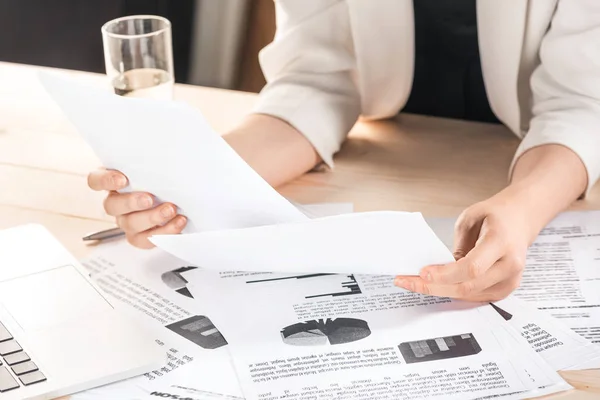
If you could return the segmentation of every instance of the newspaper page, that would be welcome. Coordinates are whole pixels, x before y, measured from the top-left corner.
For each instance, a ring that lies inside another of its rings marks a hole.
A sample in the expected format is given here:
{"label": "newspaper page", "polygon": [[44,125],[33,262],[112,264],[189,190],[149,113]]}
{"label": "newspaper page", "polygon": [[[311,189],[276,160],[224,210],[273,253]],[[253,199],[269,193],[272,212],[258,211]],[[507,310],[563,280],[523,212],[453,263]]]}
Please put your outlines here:
{"label": "newspaper page", "polygon": [[594,343],[600,343],[600,211],[562,213],[543,230],[528,251],[526,265],[521,286],[515,293],[516,297],[529,302],[550,315],[560,320],[567,326]]}
{"label": "newspaper page", "polygon": [[150,381],[132,379],[88,390],[71,396],[71,400],[155,400],[162,399],[197,400],[244,400],[240,397],[213,392],[208,390],[202,383],[202,377],[213,373],[207,371],[208,367],[220,368],[213,359],[210,367],[204,363],[190,362],[162,378]]}
{"label": "newspaper page", "polygon": [[514,365],[518,365],[530,379],[532,385],[536,386],[536,388],[525,391],[492,396],[487,396],[484,398],[501,398],[504,400],[530,398],[548,395],[573,388],[559,376],[554,368],[543,358],[539,356],[532,356],[532,346],[524,341],[520,331],[506,322],[506,312],[501,310],[497,307],[492,307],[497,313],[491,313],[487,312],[482,315],[482,319],[487,319],[490,325],[487,327],[495,333],[497,340],[501,343],[501,347],[512,351],[510,357]]}
{"label": "newspaper page", "polygon": [[556,371],[565,370],[575,370],[595,368],[600,368],[600,347],[574,332],[556,319],[536,309],[530,305],[512,296],[499,302],[495,302],[492,306],[505,321],[516,330],[543,359]]}
{"label": "newspaper page", "polygon": [[195,381],[195,388],[224,395],[242,397],[235,372],[231,364],[226,341],[203,308],[200,302],[195,300],[187,287],[186,274],[194,268],[158,249],[146,251],[136,249],[123,242],[104,245],[102,251],[81,263],[90,271],[92,278],[107,295],[112,304],[148,325],[156,337],[156,342],[165,348],[168,358],[168,363],[161,368],[143,375],[136,384],[146,388],[145,383],[160,380],[188,363],[193,363],[199,371]]}
{"label": "newspaper page", "polygon": [[[169,356],[169,362],[161,368],[144,376],[86,391],[73,396],[73,400],[112,399],[135,400],[158,398],[176,398],[192,400],[200,399],[204,400],[219,399],[227,400],[241,399],[241,392],[226,347],[226,342],[205,314],[186,286],[186,273],[194,267],[159,250],[141,251],[122,242],[102,245],[93,256],[82,262],[90,274],[109,295],[114,304],[128,310],[137,318],[141,318],[153,327],[157,342],[165,347]],[[324,203],[304,205],[293,203],[306,217],[313,218],[353,212],[353,203]],[[189,324],[184,321],[193,318]]]}
{"label": "newspaper page", "polygon": [[[465,399],[514,394],[560,383],[561,379],[548,367],[543,372],[536,369],[545,364],[522,338],[519,346],[511,346],[517,339],[507,337],[500,325],[489,323],[492,318],[500,318],[492,307],[411,293],[394,287],[390,276],[312,274],[306,275],[287,275],[264,273],[230,272],[217,273],[196,269],[188,275],[191,290],[196,298],[210,305],[211,315],[229,341],[231,354],[246,398],[270,400],[289,399],[415,399],[422,398]],[[532,360],[525,369],[518,364],[527,358]]]}

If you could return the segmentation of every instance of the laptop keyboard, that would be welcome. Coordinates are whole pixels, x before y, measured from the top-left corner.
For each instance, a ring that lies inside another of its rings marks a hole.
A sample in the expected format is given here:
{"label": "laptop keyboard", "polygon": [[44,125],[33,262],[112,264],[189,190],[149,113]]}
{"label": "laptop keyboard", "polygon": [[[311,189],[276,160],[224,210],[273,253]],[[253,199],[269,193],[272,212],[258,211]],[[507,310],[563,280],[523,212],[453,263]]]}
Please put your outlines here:
{"label": "laptop keyboard", "polygon": [[37,366],[0,321],[0,393],[1,393],[42,382],[46,380],[46,378]]}

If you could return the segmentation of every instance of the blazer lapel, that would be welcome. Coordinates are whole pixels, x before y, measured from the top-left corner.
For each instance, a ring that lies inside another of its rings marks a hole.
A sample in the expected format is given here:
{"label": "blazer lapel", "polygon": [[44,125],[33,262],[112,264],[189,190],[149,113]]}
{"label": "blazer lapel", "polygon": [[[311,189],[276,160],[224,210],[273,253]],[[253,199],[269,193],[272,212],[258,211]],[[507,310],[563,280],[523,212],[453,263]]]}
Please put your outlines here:
{"label": "blazer lapel", "polygon": [[479,44],[484,81],[490,105],[497,117],[519,136],[523,136],[527,129],[531,115],[531,92],[529,82],[532,73],[539,63],[538,55],[541,42],[548,28],[558,0],[478,0],[477,5]]}
{"label": "blazer lapel", "polygon": [[485,86],[490,105],[497,117],[515,133],[520,132],[520,115],[517,90],[518,77],[527,11],[527,0],[478,0],[477,6],[478,31],[480,55]]}
{"label": "blazer lapel", "polygon": [[362,110],[363,116],[369,119],[383,118],[392,116],[397,113],[407,100],[411,90],[414,65],[414,23],[413,0],[378,0],[375,6],[372,1],[360,0],[347,0],[349,14],[351,22],[358,73],[355,79],[361,95]]}

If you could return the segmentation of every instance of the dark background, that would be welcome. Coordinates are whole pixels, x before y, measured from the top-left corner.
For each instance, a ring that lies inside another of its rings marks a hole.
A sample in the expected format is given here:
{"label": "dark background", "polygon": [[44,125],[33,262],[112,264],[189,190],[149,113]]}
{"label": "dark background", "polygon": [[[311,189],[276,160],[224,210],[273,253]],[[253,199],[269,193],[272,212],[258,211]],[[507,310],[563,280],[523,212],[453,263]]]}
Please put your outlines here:
{"label": "dark background", "polygon": [[173,30],[173,47],[175,74],[178,82],[188,82],[192,28],[195,0],[104,0],[100,1],[82,0],[0,0],[0,61],[38,65],[105,73],[102,45],[101,27],[106,21],[123,16],[138,14],[148,14],[164,16],[172,22]]}

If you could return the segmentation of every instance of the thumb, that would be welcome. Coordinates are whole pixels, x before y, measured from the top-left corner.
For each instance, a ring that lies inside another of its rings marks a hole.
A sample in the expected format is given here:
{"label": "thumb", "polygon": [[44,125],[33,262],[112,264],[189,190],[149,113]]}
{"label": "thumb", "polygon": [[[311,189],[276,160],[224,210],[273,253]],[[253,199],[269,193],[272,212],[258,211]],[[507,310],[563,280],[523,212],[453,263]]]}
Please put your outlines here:
{"label": "thumb", "polygon": [[479,212],[475,209],[469,208],[462,213],[455,224],[454,233],[453,254],[456,260],[458,260],[466,256],[470,250],[474,248],[479,236],[484,219],[483,213]]}

